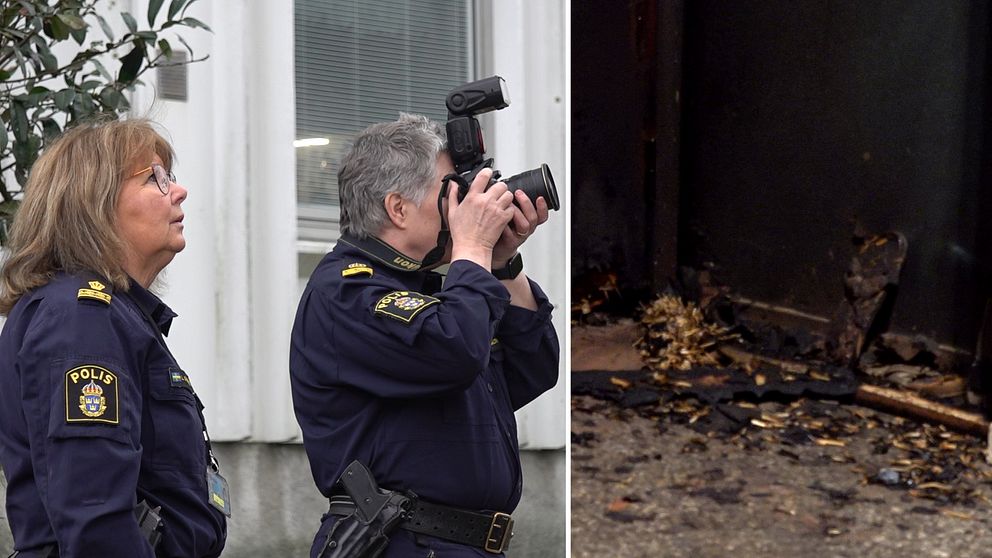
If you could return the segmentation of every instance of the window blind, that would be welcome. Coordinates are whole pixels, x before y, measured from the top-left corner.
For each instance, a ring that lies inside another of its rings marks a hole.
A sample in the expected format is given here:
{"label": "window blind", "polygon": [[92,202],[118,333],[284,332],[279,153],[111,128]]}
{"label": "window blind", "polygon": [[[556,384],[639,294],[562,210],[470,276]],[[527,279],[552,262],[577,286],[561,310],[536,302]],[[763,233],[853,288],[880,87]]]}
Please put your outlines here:
{"label": "window blind", "polygon": [[423,114],[442,122],[447,117],[443,99],[450,89],[469,80],[471,73],[471,0],[295,0],[296,176],[300,240],[332,241],[337,237],[338,202],[337,175],[340,161],[356,132],[375,122],[395,120],[401,111]]}

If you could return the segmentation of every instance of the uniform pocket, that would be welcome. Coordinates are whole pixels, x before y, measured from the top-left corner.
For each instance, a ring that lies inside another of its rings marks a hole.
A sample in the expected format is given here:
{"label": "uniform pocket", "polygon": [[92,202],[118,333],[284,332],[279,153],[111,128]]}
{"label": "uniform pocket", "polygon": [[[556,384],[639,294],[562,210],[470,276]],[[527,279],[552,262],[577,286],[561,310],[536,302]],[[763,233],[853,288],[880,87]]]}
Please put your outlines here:
{"label": "uniform pocket", "polygon": [[442,403],[444,422],[448,424],[461,425],[473,425],[480,426],[497,424],[493,402],[493,393],[496,388],[492,381],[487,378],[485,374],[481,374],[469,388],[462,392],[442,398]]}
{"label": "uniform pocket", "polygon": [[157,468],[174,469],[202,474],[206,469],[206,452],[202,426],[195,397],[184,373],[176,368],[152,369],[149,374],[149,391],[148,414],[152,426],[150,434],[142,436],[145,451],[149,453],[152,467]]}

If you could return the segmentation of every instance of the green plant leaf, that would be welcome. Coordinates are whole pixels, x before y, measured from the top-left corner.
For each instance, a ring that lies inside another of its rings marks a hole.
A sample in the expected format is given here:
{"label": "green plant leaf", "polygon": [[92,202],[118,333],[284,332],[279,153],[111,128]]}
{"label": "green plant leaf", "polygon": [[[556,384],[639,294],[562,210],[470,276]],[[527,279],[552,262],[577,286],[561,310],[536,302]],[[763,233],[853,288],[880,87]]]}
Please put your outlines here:
{"label": "green plant leaf", "polygon": [[117,77],[117,81],[127,84],[133,81],[138,75],[144,56],[144,48],[135,41],[136,45],[128,54],[121,58],[121,67]]}
{"label": "green plant leaf", "polygon": [[83,19],[77,15],[69,13],[58,13],[56,18],[72,29],[79,30],[85,29],[87,25]]}
{"label": "green plant leaf", "polygon": [[43,39],[39,38],[34,41],[36,50],[39,58],[42,64],[47,71],[55,71],[58,67],[58,63],[57,58],[53,55],[46,42]]}
{"label": "green plant leaf", "polygon": [[60,135],[62,130],[54,119],[50,118],[46,118],[41,121],[43,132],[43,138],[46,143],[51,141]]}
{"label": "green plant leaf", "polygon": [[189,0],[188,2],[182,10],[181,14],[180,12],[180,17],[185,17],[185,14],[192,4],[199,0]]}
{"label": "green plant leaf", "polygon": [[84,28],[82,29],[70,29],[70,34],[78,45],[82,46],[85,40],[86,36],[88,32],[88,28]]}
{"label": "green plant leaf", "polygon": [[121,15],[126,25],[131,33],[135,33],[137,30],[137,22],[130,13],[126,12],[122,12]]}
{"label": "green plant leaf", "polygon": [[41,146],[41,138],[35,134],[31,134],[23,140],[15,140],[13,147],[13,152],[16,166],[27,171],[37,157]]}
{"label": "green plant leaf", "polygon": [[42,33],[44,29],[45,19],[37,15],[32,17],[27,20],[31,28],[35,33]]}
{"label": "green plant leaf", "polygon": [[44,27],[44,33],[48,36],[56,40],[61,41],[68,38],[70,29],[62,20],[57,17],[46,20]]}
{"label": "green plant leaf", "polygon": [[163,54],[167,60],[172,58],[172,49],[170,43],[166,39],[162,39],[158,41],[158,45],[160,50]]}
{"label": "green plant leaf", "polygon": [[190,17],[186,17],[179,21],[180,23],[189,27],[194,28],[198,27],[206,30],[212,32],[211,28],[200,20]]}
{"label": "green plant leaf", "polygon": [[15,214],[16,210],[20,203],[19,199],[8,201],[0,202],[0,215],[4,215],[7,216]]}
{"label": "green plant leaf", "polygon": [[19,101],[15,101],[11,106],[13,117],[11,123],[12,131],[14,135],[15,143],[26,141],[28,136],[29,128],[26,110],[23,102]]}
{"label": "green plant leaf", "polygon": [[83,91],[77,95],[73,102],[73,107],[74,116],[78,118],[84,118],[92,114],[95,110],[95,106],[93,102],[92,97],[88,92]]}
{"label": "green plant leaf", "polygon": [[[157,61],[171,60],[183,45],[193,57],[193,52],[182,36],[162,33],[160,29],[169,26],[211,30],[202,20],[185,16],[196,0],[143,0],[137,3],[118,0],[0,0],[0,89],[0,155],[10,163],[18,183],[24,184],[33,163],[48,142],[62,132],[63,127],[97,114],[122,112],[129,108],[127,93],[139,84],[154,54]],[[136,16],[116,8],[125,26],[121,43],[115,36],[118,25],[108,23],[110,8],[97,11],[99,6],[116,6],[134,4],[148,7],[149,28],[136,21]],[[0,199],[8,199],[17,188],[13,178],[0,176]],[[118,59],[113,74],[101,63],[111,57]]]}
{"label": "green plant leaf", "polygon": [[168,12],[168,20],[172,20],[176,16],[186,3],[186,0],[172,0]]}
{"label": "green plant leaf", "polygon": [[193,50],[190,46],[181,36],[177,36],[177,38],[186,48],[189,53],[190,57],[191,60],[195,58],[193,51]]}
{"label": "green plant leaf", "polygon": [[57,92],[54,96],[54,101],[57,108],[61,111],[66,111],[71,105],[77,92],[72,88],[67,88]]}
{"label": "green plant leaf", "polygon": [[25,10],[28,15],[33,16],[37,13],[33,4],[33,3],[26,0],[18,0],[18,4]]}
{"label": "green plant leaf", "polygon": [[99,14],[95,14],[102,30],[109,41],[114,41],[114,35],[112,29],[109,25],[107,21]]}
{"label": "green plant leaf", "polygon": [[45,98],[49,96],[51,92],[48,88],[41,86],[35,86],[30,90],[25,100],[26,105],[30,105],[30,108],[35,109]]}
{"label": "green plant leaf", "polygon": [[124,96],[117,90],[110,86],[108,86],[101,91],[99,97],[101,102],[105,107],[116,111],[124,101]]}
{"label": "green plant leaf", "polygon": [[113,80],[110,73],[106,70],[105,66],[96,58],[92,58],[91,61],[96,68],[98,75],[102,76],[105,80],[109,81]]}
{"label": "green plant leaf", "polygon": [[9,27],[12,22],[17,16],[19,9],[16,7],[8,7],[3,9],[0,13],[0,23],[4,27]]}
{"label": "green plant leaf", "polygon": [[23,168],[19,166],[15,166],[14,173],[16,179],[18,183],[22,188],[26,185],[27,179],[27,171]]}
{"label": "green plant leaf", "polygon": [[154,22],[160,9],[163,4],[164,0],[150,0],[148,10],[148,24],[150,27],[154,27]]}

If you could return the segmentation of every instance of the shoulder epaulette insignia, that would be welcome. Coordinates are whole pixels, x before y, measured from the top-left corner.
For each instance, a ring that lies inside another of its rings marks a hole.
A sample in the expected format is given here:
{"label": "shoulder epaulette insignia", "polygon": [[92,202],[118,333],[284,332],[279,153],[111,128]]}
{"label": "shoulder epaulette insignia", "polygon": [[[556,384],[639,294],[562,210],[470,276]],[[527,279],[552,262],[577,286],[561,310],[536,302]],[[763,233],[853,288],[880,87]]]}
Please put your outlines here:
{"label": "shoulder epaulette insignia", "polygon": [[440,303],[440,299],[419,293],[407,291],[394,291],[384,296],[376,303],[374,312],[397,319],[406,323],[410,323],[416,315],[425,309],[435,304]]}
{"label": "shoulder epaulette insignia", "polygon": [[98,280],[86,280],[77,293],[77,300],[96,300],[109,305],[112,299],[112,290]]}
{"label": "shoulder epaulette insignia", "polygon": [[341,273],[342,277],[348,277],[358,275],[366,274],[371,277],[373,274],[373,269],[368,264],[356,262],[348,265]]}

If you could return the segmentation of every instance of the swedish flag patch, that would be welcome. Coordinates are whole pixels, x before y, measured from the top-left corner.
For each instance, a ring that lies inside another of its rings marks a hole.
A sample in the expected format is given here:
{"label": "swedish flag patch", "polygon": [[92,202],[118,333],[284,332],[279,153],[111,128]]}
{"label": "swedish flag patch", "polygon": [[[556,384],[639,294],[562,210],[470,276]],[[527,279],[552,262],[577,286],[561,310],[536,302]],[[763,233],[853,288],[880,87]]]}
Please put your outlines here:
{"label": "swedish flag patch", "polygon": [[408,323],[412,321],[415,316],[425,309],[435,304],[440,303],[440,299],[419,293],[407,291],[394,291],[384,296],[376,303],[374,312]]}

